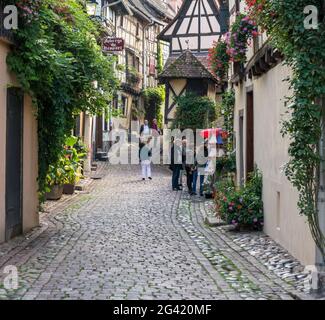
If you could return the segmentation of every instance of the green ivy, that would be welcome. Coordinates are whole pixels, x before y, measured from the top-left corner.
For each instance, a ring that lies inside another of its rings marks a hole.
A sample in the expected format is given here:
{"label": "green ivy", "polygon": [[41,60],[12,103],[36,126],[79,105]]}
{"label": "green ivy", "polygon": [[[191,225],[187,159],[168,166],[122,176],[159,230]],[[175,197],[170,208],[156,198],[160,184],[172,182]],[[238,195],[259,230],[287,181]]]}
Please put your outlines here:
{"label": "green ivy", "polygon": [[[46,187],[46,176],[50,165],[56,164],[64,143],[65,135],[69,135],[74,125],[74,118],[82,111],[86,111],[92,114],[99,114],[110,102],[114,91],[118,84],[114,74],[114,59],[104,55],[98,42],[100,36],[97,30],[98,24],[90,19],[80,1],[74,0],[53,0],[31,1],[14,0],[15,4],[19,5],[19,29],[15,32],[16,44],[8,57],[7,62],[11,70],[15,72],[24,90],[32,96],[36,112],[38,123],[39,155],[39,191],[42,200]],[[95,80],[101,90],[96,89],[94,85]]]}
{"label": "green ivy", "polygon": [[162,128],[163,121],[163,117],[161,109],[162,105],[165,100],[165,90],[164,86],[157,86],[159,87],[147,88],[147,89],[143,91],[144,102],[144,106],[146,111],[146,118],[151,121],[155,118],[157,119],[157,123],[159,128]]}
{"label": "green ivy", "polygon": [[176,98],[175,100],[177,103],[175,118],[173,122],[173,127],[183,129],[192,129],[192,130],[209,128],[216,119],[217,112],[216,111],[216,106],[215,102],[208,97],[197,96],[196,94],[190,93],[186,94]]}
{"label": "green ivy", "polygon": [[222,97],[221,110],[224,120],[224,126],[225,132],[226,130],[228,134],[226,146],[226,151],[230,153],[234,151],[234,118],[235,98],[235,94],[234,90],[229,90],[224,93]]}
{"label": "green ivy", "polygon": [[[320,228],[318,218],[318,205],[320,166],[322,160],[320,155],[319,144],[321,137],[321,121],[325,106],[321,102],[325,95],[325,41],[324,0],[309,0],[307,4],[304,0],[259,0],[250,4],[251,14],[262,28],[267,31],[274,46],[280,50],[285,56],[285,63],[292,69],[292,76],[288,79],[293,95],[287,98],[288,110],[288,120],[284,121],[283,128],[283,135],[289,135],[291,143],[289,149],[290,160],[286,167],[286,175],[299,192],[299,203],[300,213],[307,217],[312,235],[319,249],[325,258],[325,237]],[[320,14],[318,29],[314,30],[305,30],[304,25],[305,16],[304,9],[308,3],[317,7]]]}
{"label": "green ivy", "polygon": [[159,75],[163,70],[163,56],[162,45],[160,41],[158,41],[157,46],[157,69]]}

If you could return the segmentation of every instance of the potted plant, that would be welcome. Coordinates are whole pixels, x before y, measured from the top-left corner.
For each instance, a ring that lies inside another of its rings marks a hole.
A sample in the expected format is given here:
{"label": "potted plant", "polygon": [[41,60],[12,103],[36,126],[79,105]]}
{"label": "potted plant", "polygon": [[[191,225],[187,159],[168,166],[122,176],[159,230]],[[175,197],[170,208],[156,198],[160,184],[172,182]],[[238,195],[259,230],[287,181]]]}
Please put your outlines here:
{"label": "potted plant", "polygon": [[83,161],[87,154],[83,148],[79,148],[80,142],[78,145],[78,137],[71,136],[66,139],[64,150],[63,152],[64,158],[64,166],[63,166],[65,173],[65,181],[63,190],[64,194],[73,194],[74,192],[76,183],[82,178],[82,167]]}
{"label": "potted plant", "polygon": [[47,182],[47,188],[46,199],[49,200],[58,200],[62,197],[63,191],[63,186],[66,180],[66,173],[63,166],[65,160],[62,156],[55,165],[50,165],[49,168],[46,178]]}

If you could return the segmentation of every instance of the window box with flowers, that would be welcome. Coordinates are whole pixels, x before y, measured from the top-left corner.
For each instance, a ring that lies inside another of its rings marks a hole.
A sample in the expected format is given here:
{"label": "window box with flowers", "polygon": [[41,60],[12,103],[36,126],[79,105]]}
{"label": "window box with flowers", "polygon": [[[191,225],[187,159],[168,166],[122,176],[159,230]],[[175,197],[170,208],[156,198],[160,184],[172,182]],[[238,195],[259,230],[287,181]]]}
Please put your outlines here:
{"label": "window box with flowers", "polygon": [[126,75],[127,83],[132,86],[137,87],[139,86],[142,78],[142,76],[136,69],[132,67],[128,67],[126,71]]}

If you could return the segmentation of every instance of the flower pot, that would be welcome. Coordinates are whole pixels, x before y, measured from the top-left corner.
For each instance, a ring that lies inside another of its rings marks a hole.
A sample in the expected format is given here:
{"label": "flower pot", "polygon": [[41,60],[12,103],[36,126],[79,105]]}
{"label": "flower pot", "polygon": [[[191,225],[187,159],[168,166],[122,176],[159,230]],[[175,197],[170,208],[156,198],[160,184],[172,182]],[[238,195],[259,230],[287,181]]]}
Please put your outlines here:
{"label": "flower pot", "polygon": [[55,185],[51,187],[51,191],[47,193],[46,194],[46,199],[49,200],[58,200],[62,197],[63,191],[63,185]]}
{"label": "flower pot", "polygon": [[213,198],[213,193],[205,193],[205,198],[208,199],[213,199],[214,197]]}
{"label": "flower pot", "polygon": [[240,231],[243,232],[251,232],[253,229],[252,225],[248,224],[241,224],[240,227]]}
{"label": "flower pot", "polygon": [[75,184],[64,184],[63,191],[64,195],[65,194],[71,195],[74,194],[75,188]]}

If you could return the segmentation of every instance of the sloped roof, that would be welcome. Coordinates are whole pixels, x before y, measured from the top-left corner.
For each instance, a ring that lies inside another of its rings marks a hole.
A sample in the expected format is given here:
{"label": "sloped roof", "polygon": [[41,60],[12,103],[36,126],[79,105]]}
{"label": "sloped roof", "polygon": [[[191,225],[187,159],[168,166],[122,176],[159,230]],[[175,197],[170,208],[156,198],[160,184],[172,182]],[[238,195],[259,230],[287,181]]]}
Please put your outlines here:
{"label": "sloped roof", "polygon": [[139,15],[144,19],[149,21],[153,19],[157,19],[157,20],[165,18],[166,19],[171,20],[173,17],[168,14],[166,4],[159,0],[128,0],[130,7],[135,13]]}
{"label": "sloped roof", "polygon": [[195,55],[189,50],[185,50],[181,55],[177,56],[170,56],[167,61],[165,67],[163,71],[159,76],[160,79],[175,78],[195,78],[210,79],[216,82],[216,79],[210,71],[209,71],[207,55]]}

